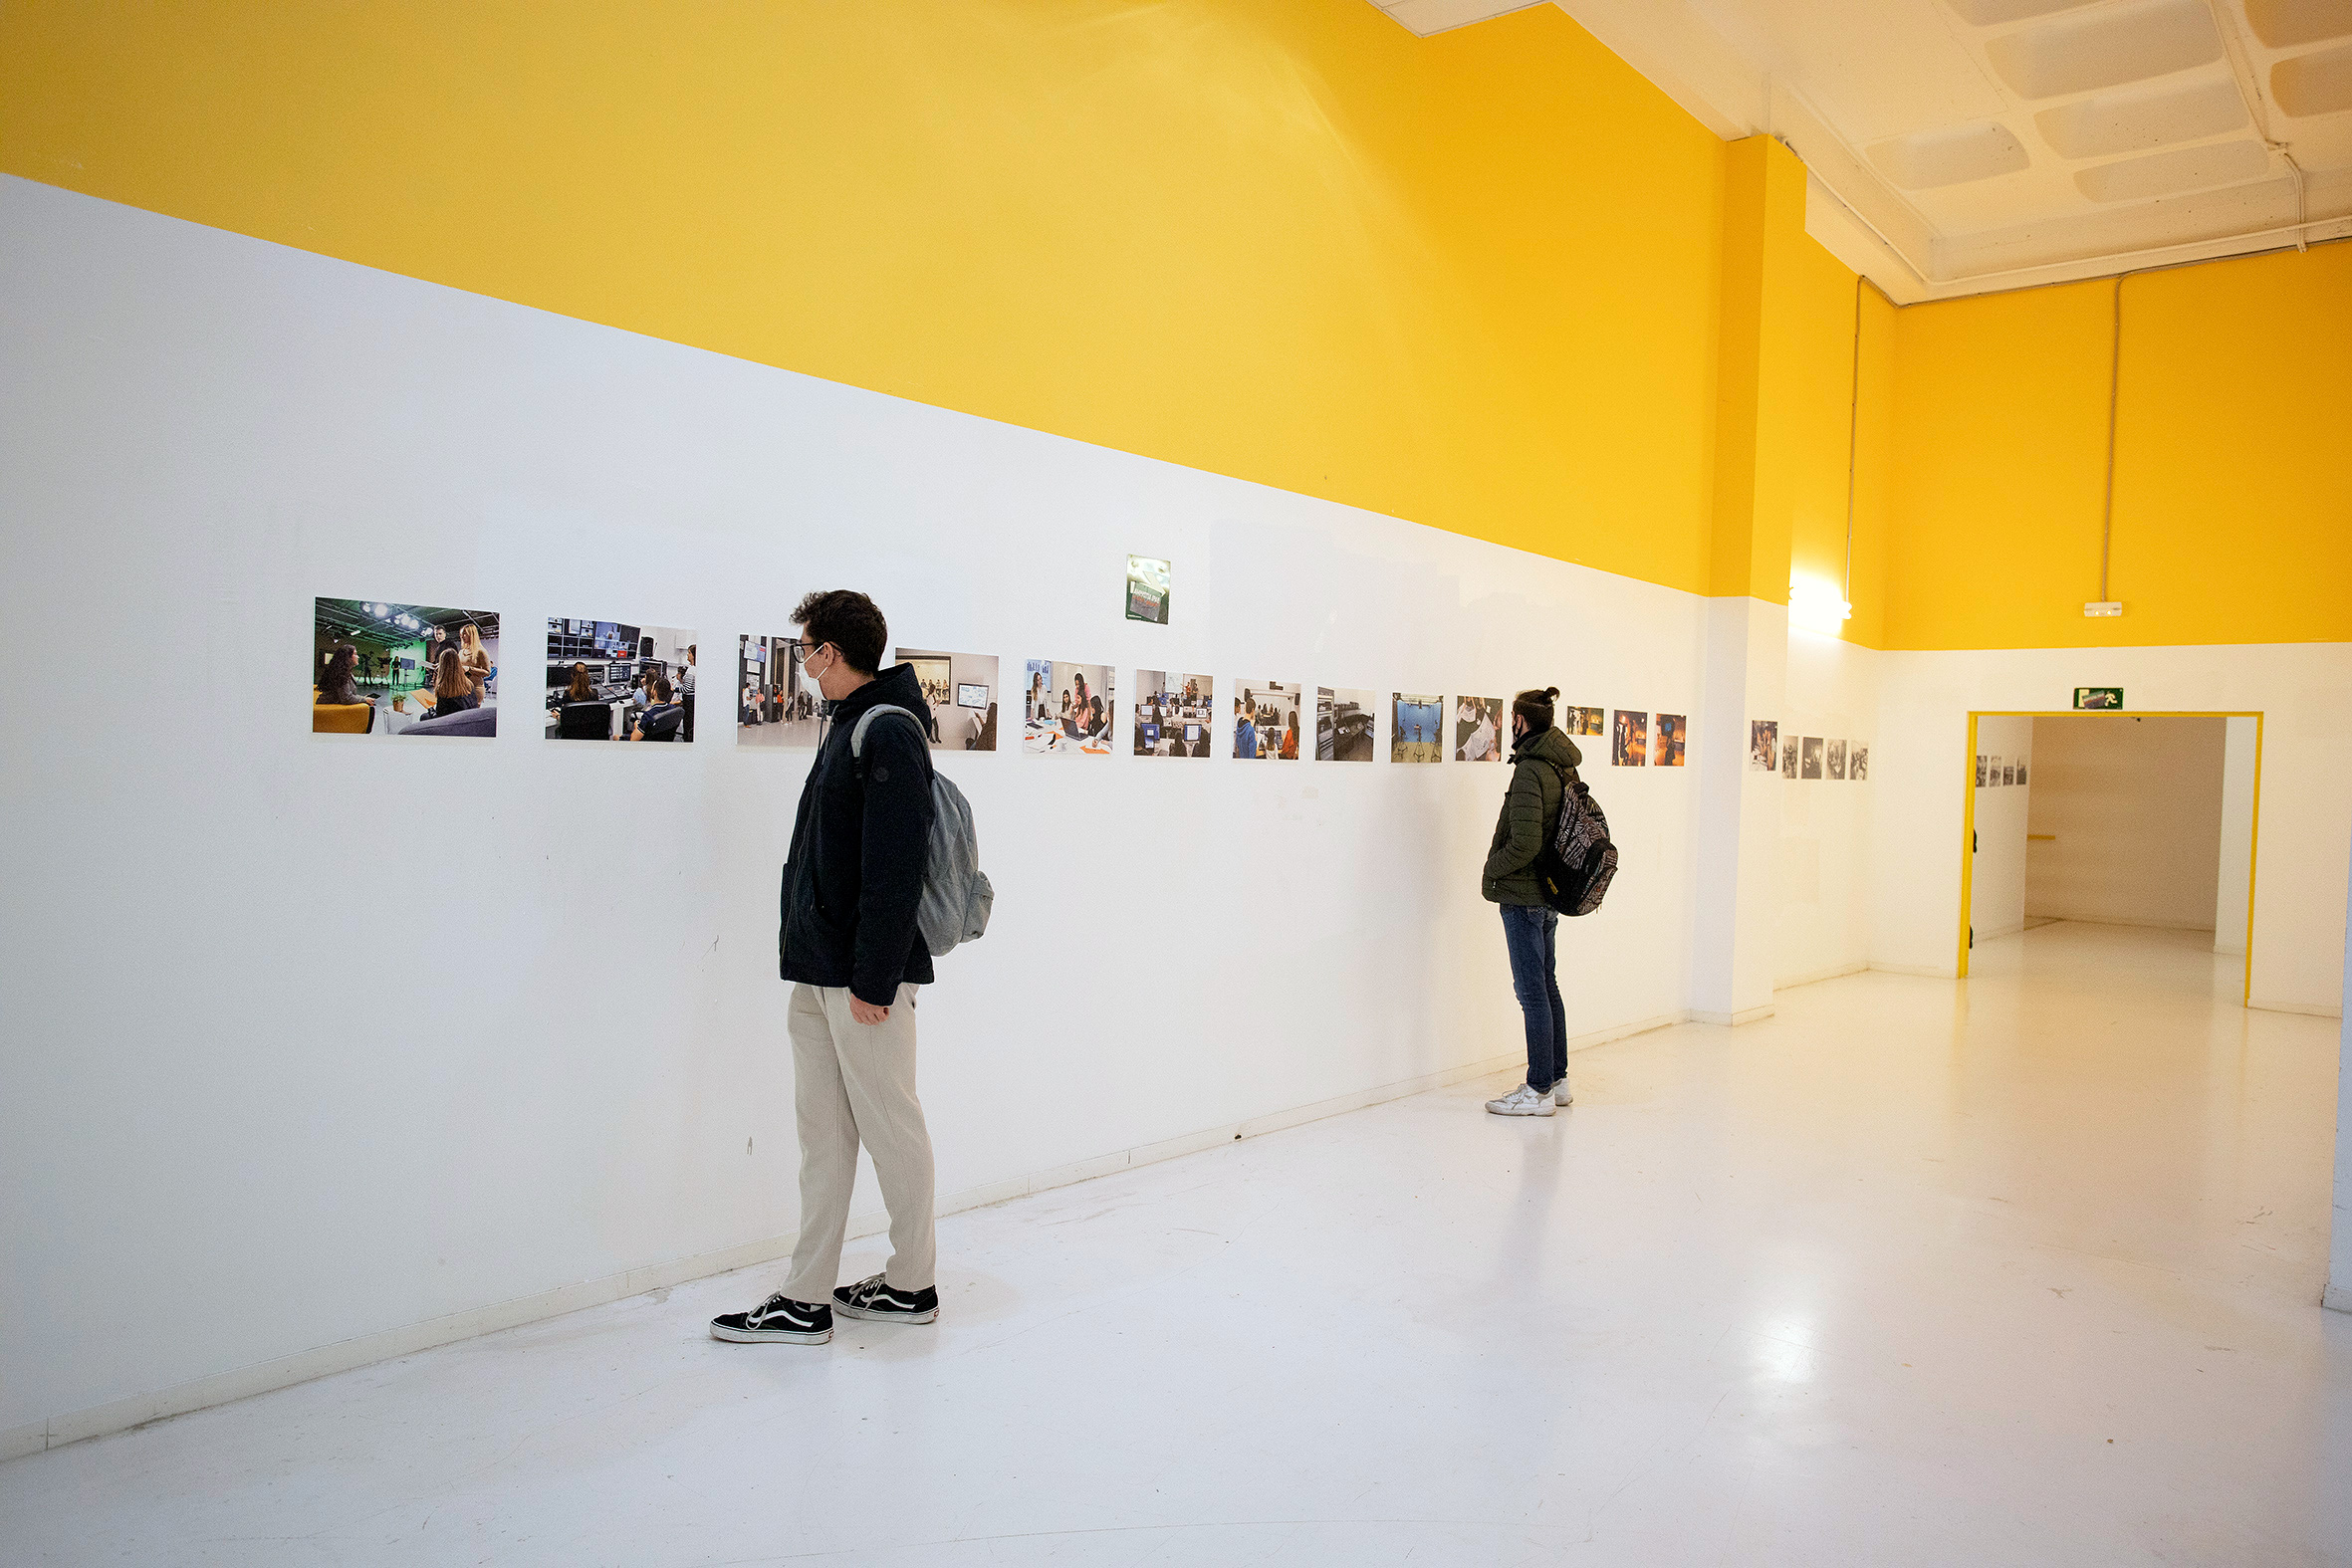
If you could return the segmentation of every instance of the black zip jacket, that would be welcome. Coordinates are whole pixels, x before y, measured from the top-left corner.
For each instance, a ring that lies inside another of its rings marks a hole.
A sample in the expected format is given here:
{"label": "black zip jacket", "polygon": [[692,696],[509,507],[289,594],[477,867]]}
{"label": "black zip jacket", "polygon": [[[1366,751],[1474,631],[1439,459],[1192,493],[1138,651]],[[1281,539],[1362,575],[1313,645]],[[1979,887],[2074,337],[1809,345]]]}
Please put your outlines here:
{"label": "black zip jacket", "polygon": [[[930,984],[934,977],[932,958],[916,929],[916,916],[933,813],[928,706],[910,664],[890,668],[837,704],[803,790],[780,896],[780,974],[785,981],[848,990],[871,1006],[890,1006],[901,983]],[[915,715],[925,733],[898,716],[884,716],[868,727],[861,760],[853,761],[849,742],[859,716],[876,705],[900,706]]]}

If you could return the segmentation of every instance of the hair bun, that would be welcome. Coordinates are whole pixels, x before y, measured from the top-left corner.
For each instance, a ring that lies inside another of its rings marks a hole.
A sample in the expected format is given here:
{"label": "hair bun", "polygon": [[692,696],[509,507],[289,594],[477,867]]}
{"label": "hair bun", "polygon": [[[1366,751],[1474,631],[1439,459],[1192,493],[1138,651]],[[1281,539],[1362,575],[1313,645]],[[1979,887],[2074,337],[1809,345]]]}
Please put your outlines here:
{"label": "hair bun", "polygon": [[1559,689],[1555,686],[1551,687],[1547,687],[1544,694],[1547,698],[1556,699],[1559,694]]}

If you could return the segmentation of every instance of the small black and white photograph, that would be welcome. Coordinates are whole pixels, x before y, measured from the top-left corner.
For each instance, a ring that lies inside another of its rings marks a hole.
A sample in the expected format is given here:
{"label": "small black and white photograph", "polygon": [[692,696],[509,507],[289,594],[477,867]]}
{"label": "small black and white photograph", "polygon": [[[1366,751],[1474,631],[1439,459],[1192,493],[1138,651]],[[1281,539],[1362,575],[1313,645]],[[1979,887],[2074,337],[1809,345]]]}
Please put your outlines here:
{"label": "small black and white photograph", "polygon": [[1318,687],[1316,715],[1316,754],[1318,761],[1375,762],[1374,742],[1376,694],[1366,690]]}
{"label": "small black and white photograph", "polygon": [[1392,692],[1391,762],[1403,764],[1436,764],[1443,761],[1446,750],[1443,737],[1444,703],[1442,695],[1422,695]]}
{"label": "small black and white photograph", "polygon": [[2028,784],[2028,759],[2020,758],[2015,764],[2015,783],[2019,785],[2024,785]]}
{"label": "small black and white photograph", "polygon": [[1775,721],[1751,721],[1751,738],[1750,765],[1752,771],[1770,773],[1777,772],[1779,757],[1778,727]]}
{"label": "small black and white photograph", "polygon": [[314,600],[313,735],[493,738],[497,720],[500,616],[495,612],[403,603],[319,597]]}
{"label": "small black and white photograph", "polygon": [[1245,678],[1237,683],[1234,710],[1233,755],[1238,760],[1296,760],[1300,757],[1301,689],[1297,684]]}
{"label": "small black and white photograph", "polygon": [[2012,786],[2017,783],[2015,766],[2011,764],[2005,764],[2002,770],[2001,784],[2005,786]]}
{"label": "small black and white photograph", "polygon": [[999,707],[998,684],[999,659],[995,656],[897,647],[895,660],[911,665],[923,690],[935,731],[933,751],[997,751]]}
{"label": "small black and white photograph", "polygon": [[1211,676],[1138,669],[1133,700],[1133,752],[1138,756],[1210,758],[1214,740],[1214,683]]}
{"label": "small black and white photograph", "polygon": [[550,740],[686,743],[693,739],[693,699],[697,649],[695,632],[686,629],[581,618],[549,618],[545,734]]}
{"label": "small black and white photograph", "polygon": [[1500,762],[1505,760],[1507,749],[1505,745],[1507,702],[1501,698],[1463,696],[1456,699],[1454,707],[1454,736],[1455,760],[1459,762]]}
{"label": "small black and white photograph", "polygon": [[1564,734],[1572,736],[1600,737],[1605,733],[1604,719],[1605,711],[1602,707],[1571,706],[1558,709],[1558,723]]}
{"label": "small black and white photograph", "polygon": [[1976,786],[1980,788],[1988,786],[1988,757],[1980,753],[1976,758]]}
{"label": "small black and white photograph", "polygon": [[738,635],[738,747],[766,750],[813,750],[821,741],[823,701],[814,682],[808,680],[795,653],[795,639],[790,633],[766,636]]}
{"label": "small black and white photograph", "polygon": [[[1850,749],[1848,761],[1848,782],[1858,782],[1867,780],[1869,753],[1869,747],[1858,743]],[[2020,768],[2020,783],[2022,772]]]}
{"label": "small black and white photograph", "polygon": [[1847,751],[1846,742],[1841,738],[1832,738],[1826,742],[1826,776],[1828,780],[1842,782],[1846,776],[1846,761]]}
{"label": "small black and white photograph", "polygon": [[1824,776],[1824,742],[1822,738],[1803,737],[1801,743],[1800,779],[1808,781],[1822,780]]}
{"label": "small black and white photograph", "polygon": [[1616,709],[1611,749],[1611,762],[1614,767],[1645,767],[1648,742],[1648,714]]}
{"label": "small black and white photograph", "polygon": [[2003,762],[2001,756],[1996,755],[1991,758],[1988,773],[1988,787],[2000,787],[2005,784]]}
{"label": "small black and white photograph", "polygon": [[1785,779],[1794,781],[1798,776],[1799,739],[1794,735],[1783,737],[1780,774]]}

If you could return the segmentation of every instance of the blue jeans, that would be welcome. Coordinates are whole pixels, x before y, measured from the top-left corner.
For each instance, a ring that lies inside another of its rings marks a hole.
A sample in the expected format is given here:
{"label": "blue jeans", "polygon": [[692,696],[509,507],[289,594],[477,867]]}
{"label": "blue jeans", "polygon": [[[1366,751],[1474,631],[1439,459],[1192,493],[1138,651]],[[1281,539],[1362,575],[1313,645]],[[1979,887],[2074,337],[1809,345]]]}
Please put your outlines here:
{"label": "blue jeans", "polygon": [[1515,993],[1523,1009],[1528,1053],[1527,1084],[1545,1092],[1566,1076],[1566,1034],[1564,1007],[1555,976],[1557,913],[1545,907],[1503,905],[1502,911]]}

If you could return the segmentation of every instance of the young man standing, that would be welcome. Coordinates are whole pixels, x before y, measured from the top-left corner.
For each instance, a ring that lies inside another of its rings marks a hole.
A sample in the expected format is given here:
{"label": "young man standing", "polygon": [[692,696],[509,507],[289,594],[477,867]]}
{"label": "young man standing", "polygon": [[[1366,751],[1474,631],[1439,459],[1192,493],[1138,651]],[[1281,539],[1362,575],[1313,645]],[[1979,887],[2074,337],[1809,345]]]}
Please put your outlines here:
{"label": "young man standing", "polygon": [[1523,691],[1513,700],[1513,771],[1482,875],[1482,896],[1500,905],[1515,992],[1522,1007],[1528,1061],[1527,1079],[1508,1095],[1486,1102],[1488,1112],[1511,1116],[1549,1116],[1573,1099],[1566,1074],[1566,1019],[1556,977],[1557,914],[1542,902],[1533,864],[1554,832],[1567,785],[1575,779],[1581,753],[1554,724],[1555,688]]}
{"label": "young man standing", "polygon": [[[932,982],[934,965],[915,925],[932,817],[929,710],[911,664],[876,672],[888,639],[883,615],[867,596],[847,589],[808,594],[791,618],[802,629],[793,656],[834,707],[800,800],[783,892],[779,972],[793,987],[788,1025],[795,1063],[797,1127],[802,1148],[800,1232],[785,1286],[756,1308],[712,1319],[712,1336],[734,1342],[822,1343],[831,1336],[833,1314],[907,1324],[936,1321],[933,1156],[916,1090],[915,987]],[[889,1216],[892,1255],[884,1272],[850,1286],[834,1287],[860,1142],[869,1153]],[[882,714],[868,726],[855,759],[850,746],[861,715],[886,704],[911,715]]]}

